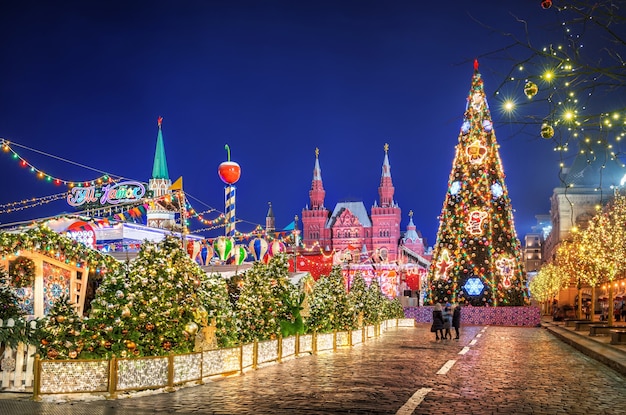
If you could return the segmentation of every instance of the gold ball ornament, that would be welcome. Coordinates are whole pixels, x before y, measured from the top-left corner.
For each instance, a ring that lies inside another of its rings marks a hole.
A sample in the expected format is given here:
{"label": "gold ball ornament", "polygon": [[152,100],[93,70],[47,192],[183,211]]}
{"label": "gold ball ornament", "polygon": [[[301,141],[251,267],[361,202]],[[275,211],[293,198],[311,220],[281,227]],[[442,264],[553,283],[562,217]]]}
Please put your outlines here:
{"label": "gold ball ornament", "polygon": [[538,86],[534,83],[532,81],[528,81],[525,85],[524,88],[524,92],[525,94],[529,99],[534,97],[538,92]]}
{"label": "gold ball ornament", "polygon": [[554,128],[550,125],[546,123],[544,123],[541,128],[541,134],[542,138],[546,139],[550,139],[553,138],[554,134]]}
{"label": "gold ball ornament", "polygon": [[189,322],[185,325],[184,330],[187,333],[192,336],[196,334],[198,330],[198,324],[192,321],[190,322]]}
{"label": "gold ball ornament", "polygon": [[124,307],[122,310],[121,316],[125,318],[126,318],[130,317],[131,313],[130,309],[128,307]]}
{"label": "gold ball ornament", "polygon": [[126,343],[126,347],[130,350],[132,351],[133,350],[136,348],[136,343],[132,341],[127,341]]}
{"label": "gold ball ornament", "polygon": [[61,315],[57,315],[59,316],[56,316],[56,321],[59,323],[63,323],[65,320],[65,316]]}

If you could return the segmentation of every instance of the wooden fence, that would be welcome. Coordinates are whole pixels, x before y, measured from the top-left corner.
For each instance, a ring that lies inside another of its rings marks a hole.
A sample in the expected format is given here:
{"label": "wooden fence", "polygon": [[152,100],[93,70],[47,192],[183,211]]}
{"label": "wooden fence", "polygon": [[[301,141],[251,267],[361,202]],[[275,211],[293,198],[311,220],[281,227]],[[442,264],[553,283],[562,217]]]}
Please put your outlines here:
{"label": "wooden fence", "polygon": [[[24,391],[32,388],[34,380],[34,358],[36,351],[35,346],[19,343],[16,348],[12,348],[8,345],[0,342],[0,390]],[[15,325],[15,321],[9,318],[6,322],[0,321],[0,330],[11,330]],[[31,324],[35,324],[34,320]]]}
{"label": "wooden fence", "polygon": [[14,351],[5,350],[5,354],[17,353],[22,350],[21,363],[9,366],[0,373],[0,379],[13,379],[2,384],[2,389],[13,390],[32,390],[34,399],[39,400],[48,395],[91,394],[102,395],[113,400],[118,394],[151,389],[163,389],[170,392],[177,386],[203,383],[205,378],[213,376],[234,374],[257,368],[261,365],[277,362],[305,354],[313,354],[324,351],[333,351],[341,347],[349,347],[366,342],[368,339],[379,336],[387,329],[401,327],[415,327],[415,319],[392,319],[375,326],[366,326],[361,329],[344,332],[306,334],[255,342],[232,348],[219,349],[187,354],[136,358],[113,358],[109,360],[44,360],[34,355],[34,347],[30,347],[26,353],[21,345]]}

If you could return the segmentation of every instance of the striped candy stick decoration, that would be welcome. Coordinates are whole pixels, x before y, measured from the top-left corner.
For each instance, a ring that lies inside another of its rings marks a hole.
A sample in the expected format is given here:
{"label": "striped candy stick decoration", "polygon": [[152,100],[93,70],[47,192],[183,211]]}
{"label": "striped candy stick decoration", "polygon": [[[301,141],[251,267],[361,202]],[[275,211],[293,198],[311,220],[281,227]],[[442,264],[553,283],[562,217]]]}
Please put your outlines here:
{"label": "striped candy stick decoration", "polygon": [[235,237],[235,205],[236,187],[231,185],[225,187],[225,235],[231,237]]}

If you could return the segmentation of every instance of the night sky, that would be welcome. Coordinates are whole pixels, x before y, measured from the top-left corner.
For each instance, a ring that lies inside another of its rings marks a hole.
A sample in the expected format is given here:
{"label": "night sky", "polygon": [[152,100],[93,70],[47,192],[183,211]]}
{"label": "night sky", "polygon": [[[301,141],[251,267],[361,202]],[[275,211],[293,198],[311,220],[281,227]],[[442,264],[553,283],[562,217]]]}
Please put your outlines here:
{"label": "night sky", "polygon": [[[228,158],[223,145],[230,145],[232,159],[241,165],[242,175],[237,185],[237,230],[247,232],[265,221],[268,200],[272,202],[278,230],[288,225],[307,206],[317,147],[329,210],[339,201],[362,200],[368,210],[377,199],[385,144],[389,142],[389,157],[397,204],[402,208],[401,230],[405,230],[412,209],[414,222],[430,246],[434,243],[472,75],[474,58],[479,59],[520,239],[532,229],[536,214],[548,213],[552,189],[559,185],[557,157],[550,142],[526,131],[501,111],[494,94],[516,60],[511,51],[494,53],[512,42],[500,32],[522,32],[514,16],[525,19],[539,38],[559,24],[554,10],[543,10],[537,1],[265,1],[13,1],[0,3],[0,137],[14,142],[13,149],[46,174],[72,181],[91,180],[102,172],[146,182],[151,176],[159,116],[163,116],[163,134],[171,180],[183,175],[184,189],[196,211],[224,210],[224,186],[217,174],[217,166]],[[19,166],[6,152],[0,155],[0,205],[66,191]],[[0,216],[2,224],[73,211],[63,201]],[[201,233],[206,236],[223,235],[223,229]],[[210,220],[219,214],[215,212],[204,215]],[[192,219],[192,228],[204,227]]]}

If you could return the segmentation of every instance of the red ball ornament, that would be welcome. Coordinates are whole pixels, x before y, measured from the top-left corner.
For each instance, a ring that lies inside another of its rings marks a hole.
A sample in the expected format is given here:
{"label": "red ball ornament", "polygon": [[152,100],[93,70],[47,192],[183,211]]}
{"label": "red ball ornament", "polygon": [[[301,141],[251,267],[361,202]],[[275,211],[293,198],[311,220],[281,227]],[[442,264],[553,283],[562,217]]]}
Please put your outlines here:
{"label": "red ball ornament", "polygon": [[549,9],[552,5],[552,1],[550,0],[542,0],[541,3],[541,7],[544,9]]}

